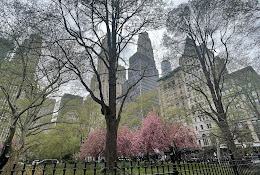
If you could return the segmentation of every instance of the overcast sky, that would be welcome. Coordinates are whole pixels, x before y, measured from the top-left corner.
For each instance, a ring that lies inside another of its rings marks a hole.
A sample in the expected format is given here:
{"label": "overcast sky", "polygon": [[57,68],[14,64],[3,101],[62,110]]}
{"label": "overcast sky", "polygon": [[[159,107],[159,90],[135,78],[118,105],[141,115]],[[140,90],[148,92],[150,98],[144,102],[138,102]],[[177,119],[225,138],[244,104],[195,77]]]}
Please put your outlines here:
{"label": "overcast sky", "polygon": [[[163,55],[162,52],[163,52],[161,44],[163,44],[161,42],[165,29],[162,29],[158,30],[148,31],[152,44],[154,53],[155,60],[156,62],[156,66],[160,74],[160,63],[163,59]],[[68,84],[60,88],[59,94],[60,96],[64,94],[64,93],[68,93],[85,97],[89,94],[80,83],[81,82],[73,81]],[[137,50],[137,46],[135,45],[130,45],[125,51],[122,56],[127,59],[133,55],[136,51]],[[182,3],[187,2],[189,1],[187,0],[174,0],[172,1],[174,5],[175,6],[176,6]],[[177,65],[173,65],[174,68]]]}

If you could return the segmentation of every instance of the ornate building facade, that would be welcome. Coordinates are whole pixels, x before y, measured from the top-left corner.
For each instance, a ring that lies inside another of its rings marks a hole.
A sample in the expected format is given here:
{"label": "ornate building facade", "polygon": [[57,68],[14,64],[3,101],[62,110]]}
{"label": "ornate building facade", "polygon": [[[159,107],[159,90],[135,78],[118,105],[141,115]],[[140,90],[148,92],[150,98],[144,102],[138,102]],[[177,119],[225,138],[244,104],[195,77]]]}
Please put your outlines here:
{"label": "ornate building facade", "polygon": [[[195,57],[196,54],[191,41],[188,37],[185,42],[185,45],[183,53],[179,60],[179,66],[172,71],[158,79],[158,86],[160,106],[162,115],[165,119],[173,120],[185,126],[189,126],[190,130],[195,132],[198,144],[205,148],[213,146],[213,144],[210,138],[212,134],[217,127],[214,121],[207,115],[202,113],[200,109],[204,109],[210,111],[209,106],[203,94],[195,90],[191,86],[199,86],[205,94],[210,94],[208,88],[201,82],[204,76],[199,62]],[[229,74],[225,68],[225,75],[224,73],[225,80],[223,84],[222,97],[225,105],[231,101],[230,108],[227,113],[228,117],[228,121],[233,134],[237,136],[236,144],[242,146],[241,144],[245,143],[252,146],[255,145],[260,144],[259,139],[260,134],[259,133],[260,124],[258,111],[255,109],[260,108],[259,101],[260,89],[251,89],[246,93],[251,94],[251,97],[247,97],[243,88],[249,90],[249,85],[253,86],[253,82],[259,82],[255,87],[260,87],[260,76],[250,67],[248,67]],[[217,57],[218,64],[221,64],[223,60]],[[246,134],[250,139],[245,138],[241,133]],[[251,109],[245,104],[251,104],[254,103],[254,105],[250,105]],[[256,77],[252,80],[249,80],[249,77]],[[244,80],[240,77],[244,77]],[[234,87],[240,87],[235,89]]]}

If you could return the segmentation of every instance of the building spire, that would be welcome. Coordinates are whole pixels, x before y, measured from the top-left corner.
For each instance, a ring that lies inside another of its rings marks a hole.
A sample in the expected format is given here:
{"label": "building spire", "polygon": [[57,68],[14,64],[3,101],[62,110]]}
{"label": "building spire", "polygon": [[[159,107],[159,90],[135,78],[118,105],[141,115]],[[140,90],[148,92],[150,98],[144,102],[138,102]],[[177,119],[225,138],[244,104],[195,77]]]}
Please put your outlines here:
{"label": "building spire", "polygon": [[147,32],[143,32],[139,34],[138,42],[137,51],[138,52],[152,59],[154,59],[153,51],[151,41],[149,37]]}

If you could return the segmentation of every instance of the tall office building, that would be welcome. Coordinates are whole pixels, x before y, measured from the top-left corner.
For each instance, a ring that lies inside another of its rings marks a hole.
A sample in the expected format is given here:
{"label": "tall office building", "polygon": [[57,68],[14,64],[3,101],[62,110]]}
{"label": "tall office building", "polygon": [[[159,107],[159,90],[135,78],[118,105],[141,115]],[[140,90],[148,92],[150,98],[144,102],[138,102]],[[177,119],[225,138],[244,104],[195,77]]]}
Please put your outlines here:
{"label": "tall office building", "polygon": [[128,95],[128,100],[130,101],[134,101],[136,97],[140,96],[144,93],[151,91],[157,91],[157,80],[159,76],[158,71],[156,68],[153,54],[153,50],[150,38],[149,37],[147,32],[142,32],[144,33],[139,34],[137,49],[137,51],[134,55],[129,58],[129,64],[128,79],[123,85],[123,93],[125,93],[128,89],[132,87]]}
{"label": "tall office building", "polygon": [[[18,109],[21,108],[20,103],[27,98],[27,99],[31,100],[30,97],[32,97],[36,91],[36,82],[32,82],[36,78],[35,74],[40,57],[38,54],[41,50],[42,38],[38,35],[30,35],[30,38],[25,39],[21,45],[15,49],[15,45],[12,41],[4,39],[0,39],[0,70],[1,68],[0,77],[1,85],[5,91],[0,91],[0,143],[7,137],[12,121],[11,109],[9,105],[8,101],[12,103],[12,105],[17,107]],[[34,93],[28,93],[28,91],[32,92]]]}
{"label": "tall office building", "polygon": [[[8,127],[10,124],[10,120],[6,115],[6,110],[7,102],[5,98],[3,93],[0,90],[0,143],[4,140],[8,133]],[[6,60],[5,60],[8,56],[10,52],[12,52],[14,48],[14,44],[12,41],[2,38],[0,38],[0,66],[6,62]]]}

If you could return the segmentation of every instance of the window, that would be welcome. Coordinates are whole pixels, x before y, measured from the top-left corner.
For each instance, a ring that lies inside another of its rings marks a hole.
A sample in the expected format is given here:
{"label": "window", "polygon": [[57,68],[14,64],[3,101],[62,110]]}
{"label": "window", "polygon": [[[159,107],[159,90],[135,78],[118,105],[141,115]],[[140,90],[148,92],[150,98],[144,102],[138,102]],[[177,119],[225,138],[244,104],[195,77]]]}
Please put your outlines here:
{"label": "window", "polygon": [[213,127],[212,126],[209,122],[209,124],[207,124],[207,128],[209,129]]}
{"label": "window", "polygon": [[207,137],[204,133],[202,136],[203,140],[203,144],[205,145],[209,145],[209,142]]}
{"label": "window", "polygon": [[201,145],[201,140],[198,140],[200,147]]}
{"label": "window", "polygon": [[196,132],[198,130],[197,126],[195,126]]}
{"label": "window", "polygon": [[200,126],[203,131],[203,125],[200,125]]}

